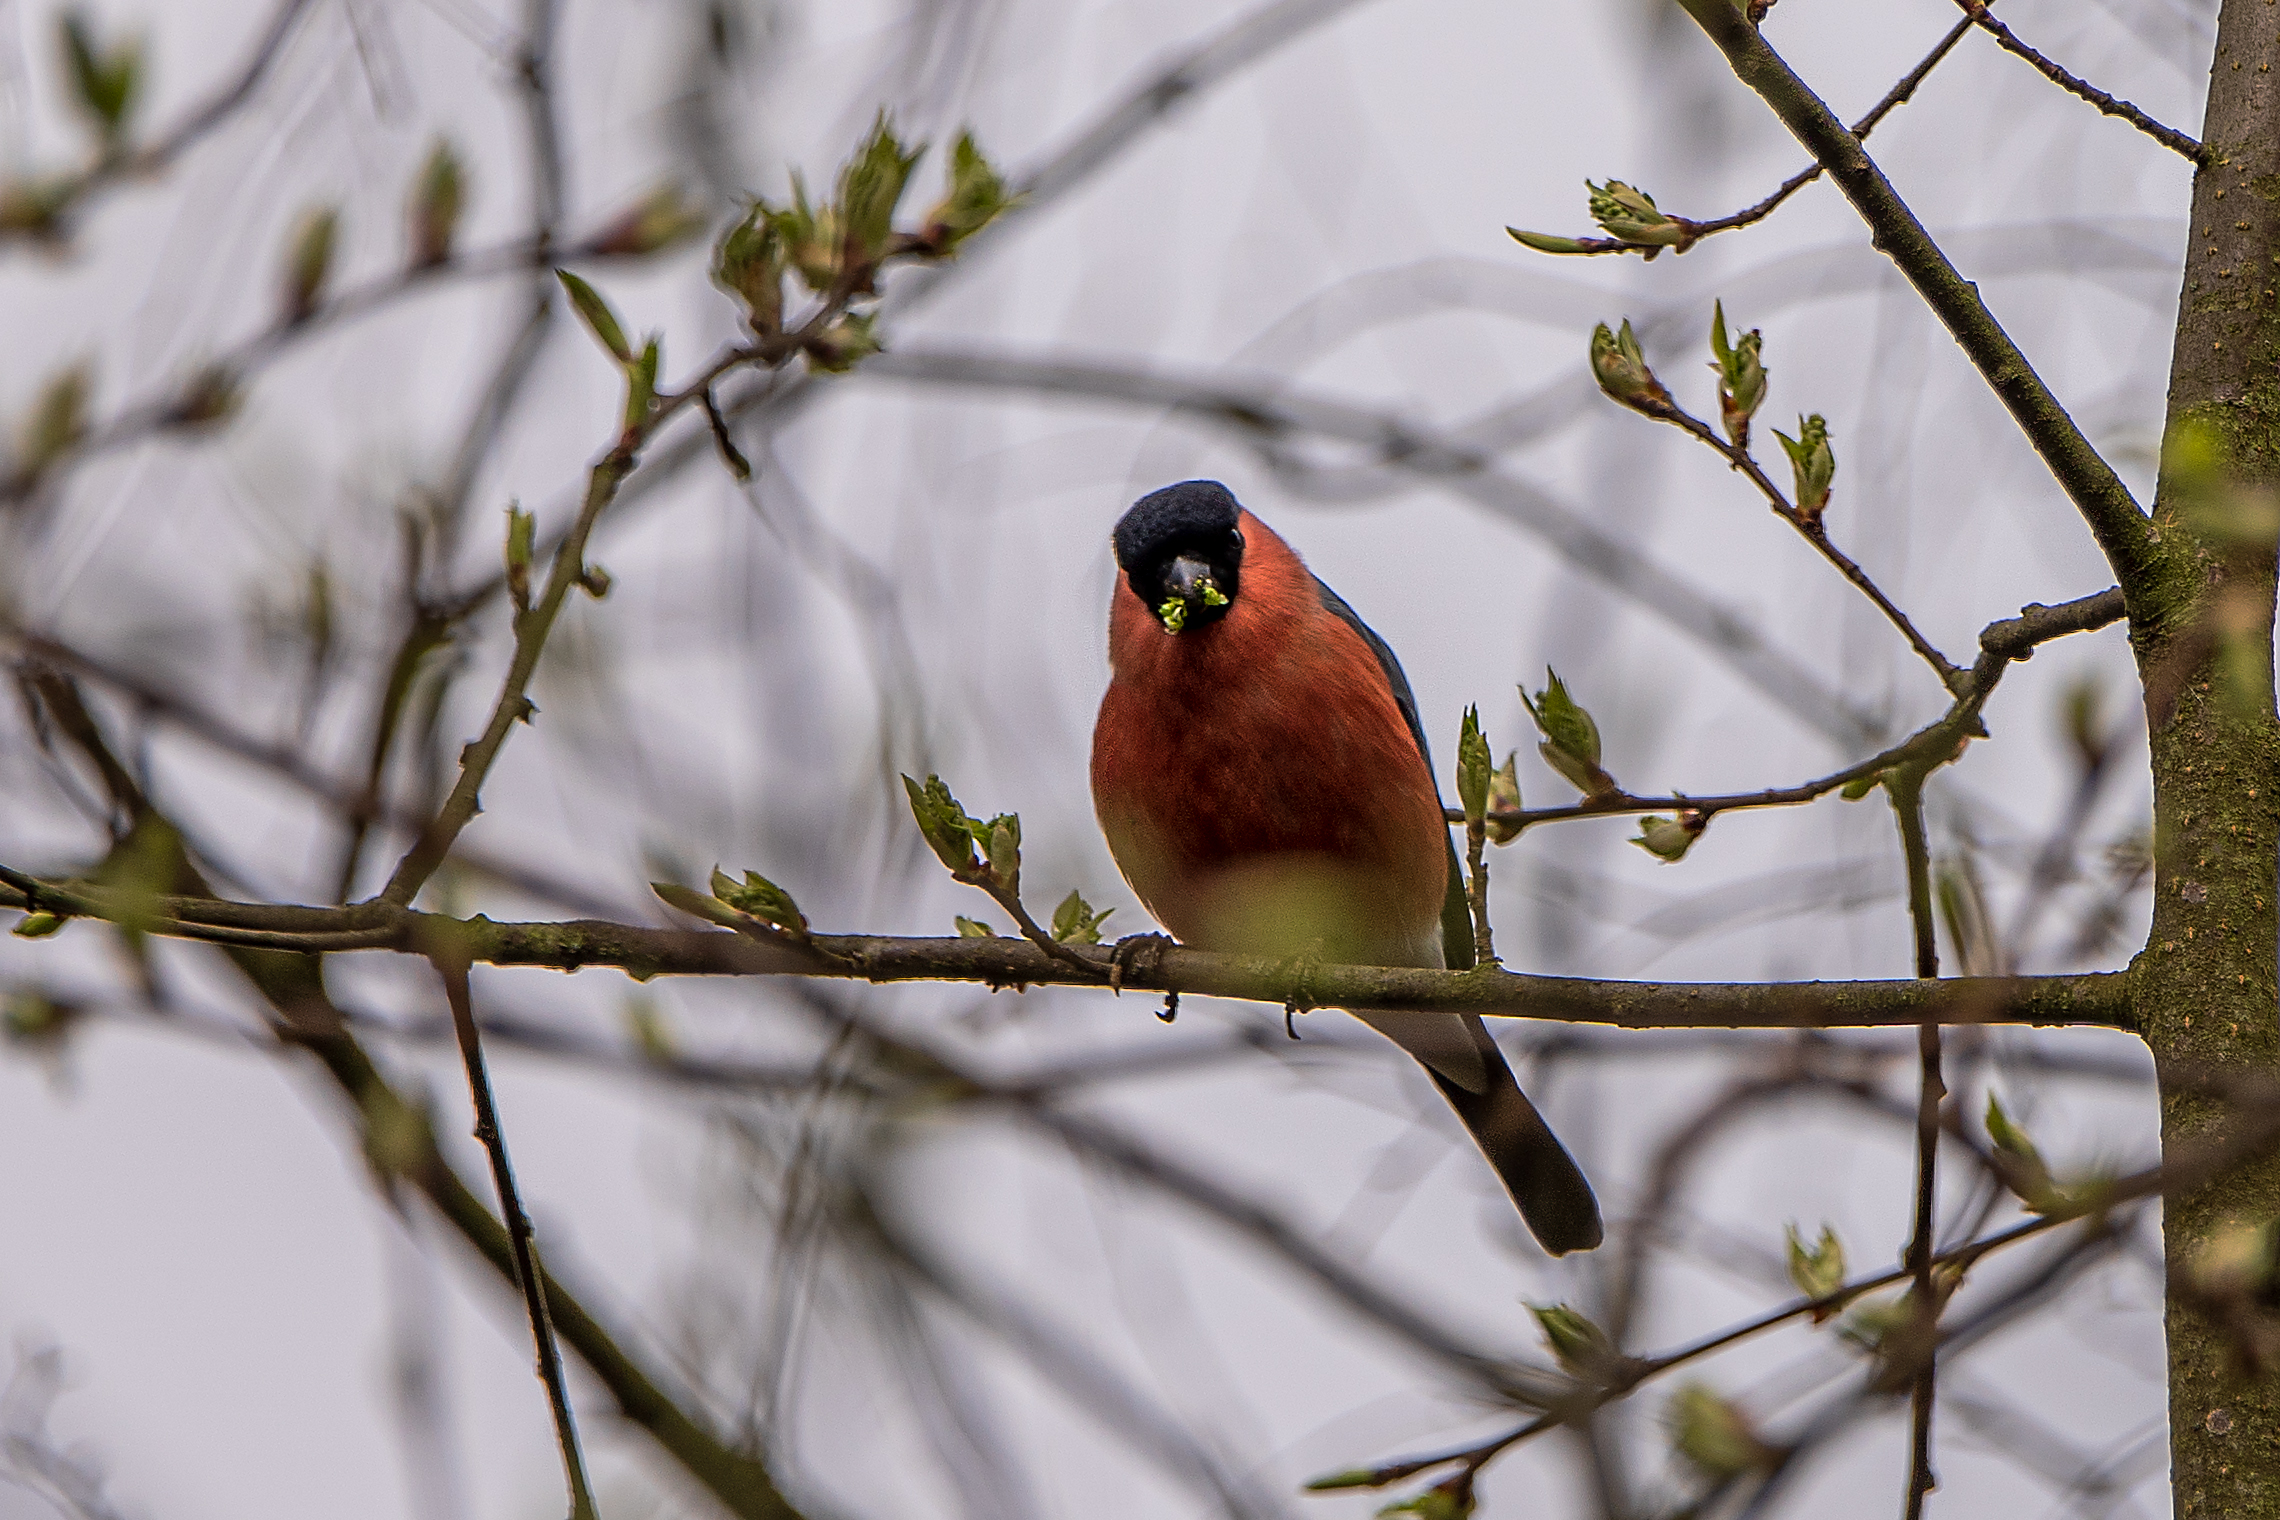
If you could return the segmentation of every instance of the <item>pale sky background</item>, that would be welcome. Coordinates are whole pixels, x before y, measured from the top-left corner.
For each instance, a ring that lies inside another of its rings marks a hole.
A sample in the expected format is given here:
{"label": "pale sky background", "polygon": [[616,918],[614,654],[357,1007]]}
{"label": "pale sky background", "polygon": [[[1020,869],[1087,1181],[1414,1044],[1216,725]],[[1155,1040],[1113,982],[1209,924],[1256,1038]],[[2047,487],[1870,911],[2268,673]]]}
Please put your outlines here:
{"label": "pale sky background", "polygon": [[[569,613],[467,843],[544,870],[632,920],[666,922],[648,879],[751,866],[792,888],[820,927],[935,934],[986,906],[920,859],[893,772],[940,769],[973,811],[1021,810],[1033,903],[1076,887],[1144,929],[1092,826],[1083,757],[1102,684],[1108,526],[1137,493],[1189,475],[1224,478],[1402,653],[1445,777],[1468,701],[1539,805],[1570,793],[1537,759],[1514,685],[1554,665],[1599,719],[1611,769],[1635,790],[1731,791],[1828,773],[1938,714],[1943,694],[1888,627],[1702,449],[1598,399],[1582,359],[1592,323],[1631,316],[1680,399],[1714,410],[1704,339],[1712,300],[1766,335],[1767,427],[1825,412],[1840,458],[1831,530],[1955,660],[1990,620],[2110,584],[2091,541],[2000,410],[1827,186],[1680,259],[1555,261],[1518,248],[1505,226],[1585,233],[1582,180],[1617,175],[1702,218],[1754,201],[1802,164],[1800,151],[1661,0],[1574,6],[1363,0],[1183,103],[1065,196],[1014,219],[888,331],[888,360],[827,386],[754,452],[761,478],[741,492],[704,450],[604,521],[593,551],[618,589]],[[773,1233],[737,1122],[776,1144],[800,1116],[505,1050],[496,1058],[506,1122],[550,1259],[682,1374],[768,1410],[779,1471],[815,1515],[1368,1515],[1390,1495],[1299,1496],[1306,1477],[1462,1442],[1502,1419],[1214,1226],[996,1121],[913,1119],[888,1172],[909,1216],[962,1270],[1071,1327],[1235,1474],[1235,1501],[1148,1460],[970,1321],[927,1302],[915,1333],[860,1259]],[[0,1330],[69,1368],[52,1429],[102,1465],[117,1512],[143,1520],[558,1514],[559,1475],[518,1305],[442,1231],[379,1206],[329,1088],[311,1072],[123,1010],[84,1029],[58,1061],[0,1057]],[[321,558],[340,596],[342,691],[308,725],[310,758],[350,776],[396,613],[397,503],[436,474],[524,299],[513,277],[419,295],[265,368],[228,432],[110,454],[0,536],[0,593],[18,616],[183,688],[255,733],[296,734],[300,655],[263,633]],[[310,202],[342,204],[344,282],[398,266],[405,185],[439,132],[472,162],[467,247],[516,237],[529,216],[506,0],[316,0],[249,108],[155,183],[109,197],[61,257],[0,251],[0,415],[18,416],[49,372],[87,357],[105,417],[267,323],[285,231]],[[724,3],[743,51],[703,98],[704,8],[676,0],[568,0],[558,47],[572,230],[588,229],[677,167],[780,195],[792,166],[823,183],[879,107],[937,142],[967,124],[1001,163],[1032,166],[1238,12],[1202,2]],[[2189,184],[2184,163],[1972,37],[1870,146],[2134,488],[2150,489]],[[1105,1088],[1096,1107],[1252,1194],[1501,1352],[1535,1349],[1524,1301],[1594,1301],[1598,1259],[1545,1260],[1407,1062],[1337,1013],[1316,1013],[1301,1045]],[[1498,945],[1515,969],[1658,979],[1905,976],[1909,941],[1889,809],[1837,802],[1722,819],[1678,867],[1649,860],[1616,819],[1538,831],[1495,857]],[[2116,1462],[2123,1514],[2165,1512],[2159,1248],[2152,1223],[2052,1309],[1955,1359],[1941,1429],[1941,1517],[2069,1514],[2068,1453]],[[1766,1114],[1708,1152],[1635,1349],[1664,1349],[1781,1302],[1781,1225],[1833,1221],[1862,1270],[1894,1260],[1910,1222],[1905,1128],[1819,1103]],[[2129,708],[2127,646],[2116,629],[2053,646],[2006,677],[1982,744],[1935,785],[1935,847],[1977,860],[2003,923],[2072,783],[2056,705],[2083,678]],[[1434,482],[1318,437],[1279,452],[1161,406],[975,385],[975,354],[1075,361],[1371,410],[1492,448],[1493,476]],[[1527,1081],[1621,1218],[1665,1132],[1779,1044],[1600,1039]],[[898,987],[857,1006],[998,1068],[1275,1026],[1278,1011],[1192,1000],[1169,1031],[1135,998]],[[609,367],[565,319],[474,489],[456,585],[488,574],[510,497],[559,527],[614,423]],[[481,971],[483,1005],[620,1047],[629,998],[647,997],[691,1053],[808,1056],[821,1038],[790,988]],[[153,788],[250,893],[320,901],[336,845],[319,815],[245,766],[149,725]],[[2144,1065],[2119,1035],[2008,1032],[1958,1067],[1968,1115],[1992,1082],[2061,1167],[2144,1164],[2156,1149],[2151,1081],[2062,1080],[2034,1052]],[[2169,122],[2196,131],[2213,7],[2202,0],[2005,0],[2021,33]],[[1947,0],[1783,0],[1768,35],[1844,116],[1864,111],[1955,19]],[[1653,604],[1609,592],[1549,546],[1548,510],[1591,522],[1750,625],[1824,700],[1777,701]],[[126,1],[95,13],[148,34],[155,80],[141,120],[168,124],[235,69],[270,10],[247,0]],[[0,172],[66,163],[83,142],[62,109],[46,0],[0,0]],[[678,375],[733,332],[695,246],[645,265],[587,269]],[[12,714],[0,724],[0,860],[51,871],[101,851]],[[1859,1362],[1800,1327],[1704,1367],[1780,1430],[1856,1382]],[[1884,1512],[1900,1500],[1905,1419],[1888,1411],[1832,1444],[1788,1493],[1786,1513]],[[703,1511],[589,1398],[584,1419],[611,1516]],[[84,925],[51,942],[0,941],[0,978],[100,995],[123,984],[102,934]],[[1489,1470],[1484,1515],[1580,1513],[1576,1450],[1547,1441]],[[424,973],[336,957],[336,996],[399,1019],[439,1011]],[[443,753],[481,723],[506,657],[502,618],[468,640]],[[442,1368],[443,1446],[408,1438],[390,1372],[407,1345]],[[246,1028],[217,960],[170,946],[161,968],[183,1006]],[[381,1047],[462,1138],[464,1094],[447,1051],[407,1041]],[[2141,735],[2133,725],[2085,858],[2147,816]],[[1667,1491],[1653,1388],[1622,1415],[1643,1495]],[[2064,969],[2116,966],[2143,932],[2138,902],[2106,951]],[[2052,913],[2033,970],[2054,970],[2078,892]],[[560,907],[471,892],[459,908],[540,917]],[[52,1511],[0,1485],[0,1520]]]}

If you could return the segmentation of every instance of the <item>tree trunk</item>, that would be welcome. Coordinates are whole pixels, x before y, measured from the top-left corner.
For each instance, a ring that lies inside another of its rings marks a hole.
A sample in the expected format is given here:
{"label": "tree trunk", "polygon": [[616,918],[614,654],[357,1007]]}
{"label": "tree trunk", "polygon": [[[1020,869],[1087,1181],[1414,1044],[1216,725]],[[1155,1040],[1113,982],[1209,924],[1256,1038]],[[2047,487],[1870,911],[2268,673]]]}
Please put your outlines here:
{"label": "tree trunk", "polygon": [[[2162,564],[2148,585],[2128,587],[2132,638],[2146,692],[2155,804],[2155,899],[2151,934],[2133,969],[2142,1026],[2161,1072],[2164,1150],[2223,1121],[2222,1110],[2184,1089],[2191,1068],[2270,1068],[2280,1047],[2275,985],[2276,865],[2280,856],[2280,758],[2271,681],[2275,543],[2271,491],[2280,476],[2280,85],[2280,6],[2273,0],[2224,0],[2202,136],[2206,156],[2196,178],[2172,373],[2163,472],[2155,510]],[[2222,1337],[2174,1303],[2167,1316],[2173,1495],[2178,1516],[2280,1516],[2280,1388],[2237,1380]],[[2233,1220],[2263,1223],[2280,1214],[2280,1158],[2251,1166],[2165,1206],[2165,1253],[2172,1276],[2188,1267],[2213,1230]]]}

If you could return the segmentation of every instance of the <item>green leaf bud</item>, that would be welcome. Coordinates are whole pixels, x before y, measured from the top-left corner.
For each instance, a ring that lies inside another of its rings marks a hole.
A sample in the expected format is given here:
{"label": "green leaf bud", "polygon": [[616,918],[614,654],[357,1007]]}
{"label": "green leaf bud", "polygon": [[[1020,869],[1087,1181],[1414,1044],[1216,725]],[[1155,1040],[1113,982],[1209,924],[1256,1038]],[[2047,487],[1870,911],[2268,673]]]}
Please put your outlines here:
{"label": "green leaf bud", "polygon": [[1324,1492],[1360,1488],[1373,1488],[1381,1486],[1383,1482],[1373,1469],[1348,1469],[1311,1479],[1303,1487],[1306,1492]]}
{"label": "green leaf bud", "polygon": [[714,250],[712,278],[744,305],[753,332],[766,337],[781,331],[786,250],[780,215],[764,201],[755,200],[740,219],[724,232]]}
{"label": "green leaf bud", "polygon": [[1487,801],[1488,805],[1487,838],[1493,843],[1502,845],[1517,837],[1522,830],[1517,823],[1499,820],[1493,814],[1522,811],[1523,801],[1516,768],[1516,752],[1508,752],[1506,762],[1491,775]]}
{"label": "green leaf bud", "polygon": [[1480,725],[1476,706],[1468,706],[1463,717],[1457,753],[1457,787],[1461,804],[1470,827],[1482,826],[1487,808],[1493,770],[1491,752]]}
{"label": "green leaf bud", "polygon": [[641,354],[627,369],[628,384],[624,424],[627,429],[637,428],[647,422],[656,400],[656,381],[661,361],[661,334],[650,334],[646,340]]}
{"label": "green leaf bud", "polygon": [[1756,1433],[1746,1416],[1733,1404],[1701,1382],[1687,1382],[1676,1391],[1666,1408],[1665,1419],[1676,1451],[1707,1476],[1718,1481],[1770,1469],[1777,1455]]}
{"label": "green leaf bud", "polygon": [[14,936],[26,939],[44,938],[60,931],[68,921],[66,917],[44,911],[28,913],[10,930]]}
{"label": "green leaf bud", "polygon": [[954,924],[959,936],[963,938],[993,938],[998,937],[995,930],[986,924],[963,915],[955,915]]}
{"label": "green leaf bud", "polygon": [[75,8],[59,17],[59,39],[71,79],[76,102],[92,121],[106,149],[115,149],[123,143],[131,113],[141,92],[144,47],[141,37],[127,37],[106,48],[98,42],[90,18]]}
{"label": "green leaf bud", "polygon": [[1640,833],[1630,841],[1667,864],[1681,861],[1706,828],[1708,819],[1701,813],[1688,809],[1674,818],[1650,814],[1639,820]]}
{"label": "green leaf bud", "polygon": [[1712,367],[1718,372],[1721,420],[1729,437],[1737,447],[1747,448],[1751,420],[1766,398],[1767,376],[1762,364],[1762,333],[1754,328],[1729,343],[1721,302],[1715,303],[1711,342],[1716,359]]}
{"label": "green leaf bud", "polygon": [[465,172],[458,154],[447,140],[436,139],[416,178],[411,199],[409,219],[411,266],[419,270],[449,262],[465,200]]}
{"label": "green leaf bud", "polygon": [[1861,800],[1882,784],[1884,772],[1878,772],[1855,778],[1844,785],[1840,793],[1842,799],[1849,802]]}
{"label": "green leaf bud", "polygon": [[1586,180],[1589,213],[1612,238],[1656,248],[1677,245],[1687,240],[1687,228],[1682,223],[1660,212],[1651,196],[1623,182],[1611,179],[1602,186]]}
{"label": "green leaf bud", "polygon": [[167,425],[185,428],[204,427],[227,421],[236,414],[244,398],[237,372],[224,363],[214,362],[196,370],[183,385],[167,415]]}
{"label": "green leaf bud", "polygon": [[36,478],[76,446],[86,435],[88,400],[92,385],[92,371],[84,361],[57,372],[44,383],[20,430],[18,471],[25,478]]}
{"label": "green leaf bud", "polygon": [[881,345],[874,333],[875,313],[848,313],[807,344],[805,351],[812,369],[829,373],[844,373],[866,357],[881,350]]}
{"label": "green leaf bud", "polygon": [[1597,382],[1608,397],[1651,416],[1662,416],[1671,405],[1669,394],[1649,367],[1627,318],[1618,330],[1612,330],[1604,323],[1597,324],[1591,339],[1589,352],[1592,371]]}
{"label": "green leaf bud", "polygon": [[[1786,1225],[1786,1253],[1788,1276],[1801,1295],[1810,1299],[1823,1299],[1843,1288],[1846,1277],[1846,1262],[1841,1242],[1832,1225],[1824,1223],[1815,1246],[1808,1252],[1795,1223]],[[1835,1309],[1823,1308],[1814,1312],[1815,1323],[1823,1322],[1835,1313]]]}
{"label": "green leaf bud", "polygon": [[1792,463],[1795,486],[1795,506],[1800,517],[1809,525],[1818,525],[1826,506],[1836,466],[1826,422],[1820,414],[1800,417],[1799,434],[1795,439],[1776,430],[1776,435]]}
{"label": "green leaf bud", "polygon": [[655,186],[608,221],[586,246],[596,256],[638,257],[662,251],[700,232],[708,221],[703,209],[689,200],[683,187],[675,181]]}
{"label": "green leaf bud", "polygon": [[504,554],[507,583],[511,601],[517,613],[527,612],[531,605],[531,579],[535,545],[535,515],[520,508],[518,504],[510,503],[506,510],[508,520]]}
{"label": "green leaf bud", "polygon": [[1021,863],[1021,832],[1018,814],[1001,814],[974,829],[976,842],[982,846],[989,868],[990,876],[1003,891],[1009,894],[1018,894]]}
{"label": "green leaf bud", "polygon": [[1995,1094],[1990,1092],[1984,1121],[1993,1147],[1996,1170],[2029,1211],[2044,1214],[2067,1203],[2066,1195],[2056,1186],[2050,1169],[2026,1131],[2009,1117]]}
{"label": "green leaf bud", "polygon": [[1548,1305],[1530,1304],[1531,1309],[1554,1356],[1562,1367],[1579,1378],[1594,1379],[1604,1376],[1616,1359],[1616,1351],[1606,1332],[1589,1318],[1567,1304]]}
{"label": "green leaf bud", "polygon": [[283,322],[289,326],[301,324],[315,311],[332,268],[337,238],[339,215],[336,207],[324,206],[305,211],[296,223],[289,240],[281,303]]}

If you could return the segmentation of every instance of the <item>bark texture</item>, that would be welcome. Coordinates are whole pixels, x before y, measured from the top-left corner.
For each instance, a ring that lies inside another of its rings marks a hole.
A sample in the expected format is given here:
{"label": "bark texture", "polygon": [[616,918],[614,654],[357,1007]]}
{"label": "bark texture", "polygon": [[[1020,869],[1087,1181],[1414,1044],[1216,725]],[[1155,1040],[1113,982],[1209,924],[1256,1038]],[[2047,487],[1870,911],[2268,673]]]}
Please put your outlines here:
{"label": "bark texture", "polygon": [[[2125,588],[2147,708],[2155,798],[2156,894],[2151,935],[2135,966],[2140,1026],[2164,1072],[2184,1064],[2269,1070],[2280,1050],[2275,981],[2276,850],[2280,842],[2280,740],[2276,740],[2272,677],[2275,485],[2280,483],[2280,93],[2280,5],[2273,0],[2223,0],[2202,138],[2208,155],[2196,178],[2173,363],[2154,572]],[[2220,1337],[2172,1297],[2167,1323],[2174,1509],[2180,1516],[2280,1516],[2280,1386],[2238,1382]],[[2232,1220],[2263,1222],[2280,1212],[2280,1159],[2252,1165],[2166,1205],[2165,1248],[2173,1278],[2190,1265],[2213,1230]],[[2173,1090],[2165,1079],[2162,1106],[2164,1150],[2227,1121],[2216,1105]]]}

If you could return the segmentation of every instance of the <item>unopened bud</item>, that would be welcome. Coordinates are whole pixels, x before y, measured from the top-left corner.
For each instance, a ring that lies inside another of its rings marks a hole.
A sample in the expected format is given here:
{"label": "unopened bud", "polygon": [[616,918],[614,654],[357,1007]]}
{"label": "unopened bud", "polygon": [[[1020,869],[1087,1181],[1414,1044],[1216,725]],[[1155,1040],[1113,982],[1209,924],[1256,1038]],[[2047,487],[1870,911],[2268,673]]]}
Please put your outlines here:
{"label": "unopened bud", "polygon": [[1491,775],[1488,796],[1487,838],[1498,846],[1508,843],[1521,832],[1519,823],[1498,819],[1497,814],[1520,812],[1524,805],[1516,770],[1516,752],[1508,752],[1506,762]]}
{"label": "unopened bud", "polygon": [[1670,395],[1658,381],[1644,357],[1628,319],[1624,320],[1619,330],[1612,330],[1604,323],[1597,324],[1589,348],[1590,363],[1597,383],[1609,397],[1650,415],[1661,415],[1670,405]]}
{"label": "unopened bud", "polygon": [[320,206],[304,213],[296,225],[289,242],[282,301],[282,319],[288,327],[305,321],[316,309],[333,264],[338,226],[338,209]]}
{"label": "unopened bud", "polygon": [[535,539],[535,515],[511,503],[507,509],[508,522],[504,554],[507,583],[511,601],[517,613],[527,612],[531,605],[531,577]]}
{"label": "unopened bud", "polygon": [[458,155],[448,141],[437,139],[416,178],[409,213],[410,256],[412,268],[429,268],[449,261],[464,204],[465,174]]}
{"label": "unopened bud", "polygon": [[882,348],[874,333],[874,313],[864,312],[845,315],[808,343],[805,351],[812,369],[830,373],[844,373],[865,358]]}
{"label": "unopened bud", "polygon": [[[1789,1280],[1803,1296],[1810,1299],[1826,1299],[1845,1285],[1846,1263],[1842,1245],[1833,1227],[1825,1223],[1814,1247],[1808,1252],[1795,1224],[1786,1226],[1786,1255]],[[1815,1323],[1821,1323],[1838,1311],[1824,1306],[1814,1312]]]}
{"label": "unopened bud", "polygon": [[785,244],[780,234],[779,213],[763,201],[755,201],[741,218],[724,233],[715,248],[712,278],[744,304],[752,330],[763,337],[780,331],[783,300],[782,283],[785,270]]}
{"label": "unopened bud", "polygon": [[1706,828],[1707,816],[1689,809],[1674,818],[1651,814],[1638,820],[1641,832],[1630,841],[1665,863],[1675,863],[1682,860]]}
{"label": "unopened bud", "polygon": [[1572,1374],[1586,1378],[1602,1376],[1608,1371],[1617,1353],[1606,1332],[1589,1318],[1565,1303],[1552,1305],[1529,1305],[1549,1346],[1561,1366]]}
{"label": "unopened bud", "polygon": [[1573,700],[1557,673],[1547,668],[1548,687],[1531,698],[1523,688],[1520,696],[1544,737],[1538,749],[1548,764],[1589,798],[1617,791],[1613,778],[1600,766],[1601,748],[1599,732],[1590,714]]}
{"label": "unopened bud", "polygon": [[606,223],[587,246],[598,256],[640,256],[659,252],[701,231],[707,221],[702,209],[691,203],[679,183],[669,183],[653,188]]}
{"label": "unopened bud", "polygon": [[1761,361],[1763,334],[1754,328],[1729,343],[1721,303],[1715,303],[1711,342],[1716,359],[1712,367],[1718,372],[1721,419],[1727,434],[1737,447],[1747,447],[1751,419],[1764,402],[1768,380]]}
{"label": "unopened bud", "polygon": [[1586,180],[1589,213],[1611,237],[1628,242],[1658,247],[1677,245],[1687,238],[1684,224],[1660,212],[1651,196],[1623,182],[1611,179],[1602,186]]}
{"label": "unopened bud", "polygon": [[1667,1408],[1665,1418],[1676,1450],[1709,1478],[1728,1479],[1754,1471],[1769,1471],[1779,1455],[1757,1435],[1748,1418],[1733,1404],[1702,1383],[1689,1382],[1676,1392]]}
{"label": "unopened bud", "polygon": [[1797,513],[1809,525],[1818,525],[1828,501],[1836,464],[1825,419],[1819,414],[1800,417],[1799,434],[1795,439],[1776,430],[1776,435],[1792,463]]}

